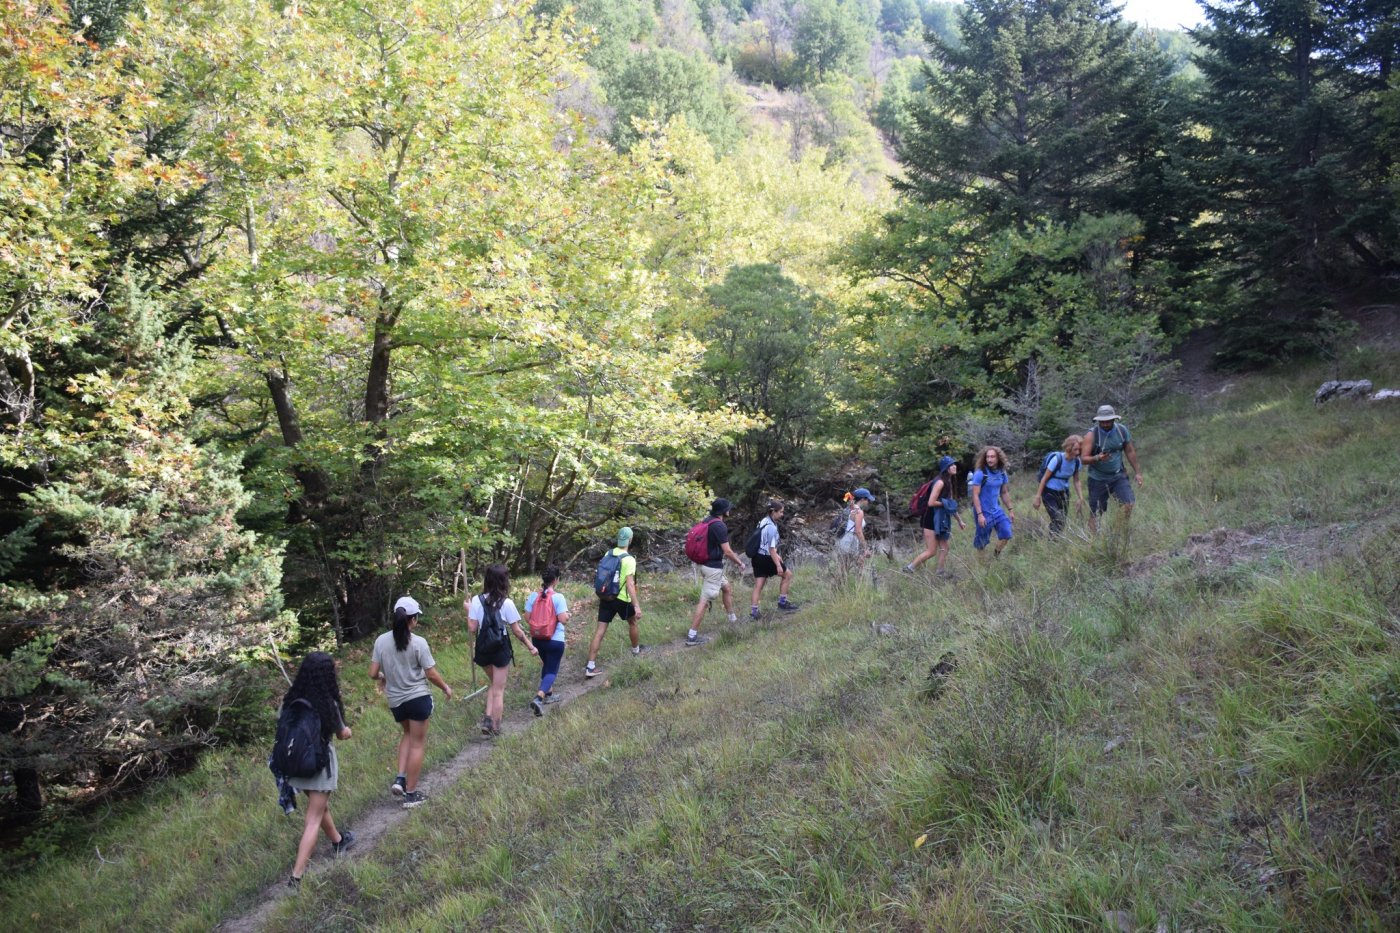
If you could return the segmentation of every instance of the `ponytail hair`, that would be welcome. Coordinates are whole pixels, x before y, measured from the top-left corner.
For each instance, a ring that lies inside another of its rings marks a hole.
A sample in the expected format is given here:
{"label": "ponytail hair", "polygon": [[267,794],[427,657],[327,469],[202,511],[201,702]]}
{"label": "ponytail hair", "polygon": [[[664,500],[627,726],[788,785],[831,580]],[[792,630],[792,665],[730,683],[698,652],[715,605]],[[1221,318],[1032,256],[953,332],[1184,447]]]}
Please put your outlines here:
{"label": "ponytail hair", "polygon": [[774,499],[770,499],[766,504],[765,511],[770,518],[774,513],[783,509],[785,504],[782,501]]}
{"label": "ponytail hair", "polygon": [[540,591],[541,597],[558,579],[560,575],[557,565],[551,564],[544,568],[541,575],[542,584]]}
{"label": "ponytail hair", "polygon": [[396,607],[393,612],[392,631],[397,652],[405,651],[409,647],[410,635],[409,622],[417,616],[412,616],[402,607]]}

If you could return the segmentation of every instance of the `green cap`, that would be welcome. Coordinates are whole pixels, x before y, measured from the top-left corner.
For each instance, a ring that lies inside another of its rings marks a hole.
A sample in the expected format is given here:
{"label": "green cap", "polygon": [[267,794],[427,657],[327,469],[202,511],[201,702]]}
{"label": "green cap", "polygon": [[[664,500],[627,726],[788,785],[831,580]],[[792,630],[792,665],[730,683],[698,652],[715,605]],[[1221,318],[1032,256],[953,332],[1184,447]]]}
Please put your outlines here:
{"label": "green cap", "polygon": [[629,527],[624,527],[619,530],[617,537],[617,546],[624,548],[628,547],[633,537],[633,530]]}

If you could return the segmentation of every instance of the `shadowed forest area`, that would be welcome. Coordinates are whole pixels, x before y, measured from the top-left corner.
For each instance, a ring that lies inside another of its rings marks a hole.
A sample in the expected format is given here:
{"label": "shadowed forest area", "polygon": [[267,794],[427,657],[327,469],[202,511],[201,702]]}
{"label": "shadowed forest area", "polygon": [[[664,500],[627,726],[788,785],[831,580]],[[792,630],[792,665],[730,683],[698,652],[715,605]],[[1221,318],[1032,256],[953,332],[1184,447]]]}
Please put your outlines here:
{"label": "shadowed forest area", "polygon": [[[229,928],[1380,929],[1394,926],[1400,691],[1396,398],[1312,400],[1325,379],[1400,388],[1399,10],[1384,0],[1221,0],[1189,34],[1135,27],[1108,0],[675,0],[290,2],[0,1],[0,846],[7,869],[0,910],[10,928]],[[440,704],[424,775],[434,799],[419,811],[382,813],[396,727],[362,672],[399,596],[413,594],[445,677],[465,695],[476,673],[463,607],[492,563],[509,567],[518,602],[551,564],[572,604],[559,705],[535,723],[526,707],[536,662],[517,653],[501,740],[472,737],[480,698]],[[350,859],[318,860],[297,898],[272,897],[296,845],[265,764],[287,675],[313,649],[335,654],[353,738],[341,746],[337,820],[377,829]],[[679,543],[717,496],[732,500],[735,549],[777,498],[799,614],[743,619],[751,579],[731,575],[740,621],[719,619],[709,646],[679,650],[700,586]],[[1046,454],[1089,429],[1101,404],[1130,424],[1144,477],[1130,522],[1115,503],[1095,536],[1077,513],[1057,538],[1032,503]],[[954,578],[898,570],[924,546],[905,504],[948,455],[965,475],[988,446],[1007,455],[1016,534],[1000,559],[973,549],[974,499],[950,541]],[[593,569],[624,525],[633,530],[648,656],[627,657],[624,632],[603,641],[604,679],[581,679],[596,612]],[[828,526],[859,487],[872,489],[868,562],[840,561]]]}

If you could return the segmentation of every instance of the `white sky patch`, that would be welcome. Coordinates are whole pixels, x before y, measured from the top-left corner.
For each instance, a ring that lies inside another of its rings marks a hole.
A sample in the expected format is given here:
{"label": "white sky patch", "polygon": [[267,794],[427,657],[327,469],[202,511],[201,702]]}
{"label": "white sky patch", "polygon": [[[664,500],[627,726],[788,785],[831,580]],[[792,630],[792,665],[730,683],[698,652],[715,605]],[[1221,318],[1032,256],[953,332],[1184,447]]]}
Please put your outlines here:
{"label": "white sky patch", "polygon": [[1174,29],[1182,29],[1197,26],[1204,22],[1204,12],[1194,0],[1126,0],[1122,3],[1123,17],[1127,20],[1155,27]]}

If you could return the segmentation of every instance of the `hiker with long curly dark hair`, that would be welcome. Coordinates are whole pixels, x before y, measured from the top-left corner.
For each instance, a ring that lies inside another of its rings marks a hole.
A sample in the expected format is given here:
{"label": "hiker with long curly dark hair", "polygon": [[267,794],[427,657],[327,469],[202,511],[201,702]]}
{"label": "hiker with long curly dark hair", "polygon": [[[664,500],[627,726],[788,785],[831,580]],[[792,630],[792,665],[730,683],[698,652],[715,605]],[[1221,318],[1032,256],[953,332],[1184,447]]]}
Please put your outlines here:
{"label": "hiker with long curly dark hair", "polygon": [[316,845],[319,831],[331,841],[333,854],[338,856],[355,842],[354,832],[337,830],[329,809],[329,795],[338,788],[338,762],[332,737],[349,740],[353,732],[346,724],[334,659],[326,652],[312,652],[305,657],[292,684],[283,699],[283,708],[297,700],[306,700],[320,718],[322,738],[329,750],[328,763],[321,771],[309,777],[289,777],[289,784],[308,796],[304,826],[289,884],[293,888],[298,887]]}
{"label": "hiker with long curly dark hair", "polygon": [[417,786],[424,758],[428,721],[434,709],[429,683],[436,685],[450,701],[454,693],[436,669],[436,664],[426,640],[413,632],[421,615],[421,608],[415,599],[404,595],[394,605],[392,629],[380,635],[374,644],[369,674],[371,679],[382,682],[391,713],[402,729],[398,750],[397,775],[390,787],[391,793],[401,798],[403,808],[412,808],[422,804],[427,798]]}
{"label": "hiker with long curly dark hair", "polygon": [[474,662],[485,669],[489,682],[486,697],[486,712],[481,723],[482,734],[495,737],[500,734],[503,717],[505,691],[513,654],[510,638],[513,634],[529,651],[532,656],[540,654],[521,626],[522,616],[508,595],[510,586],[509,573],[505,565],[493,564],[485,570],[483,592],[470,598],[466,603],[469,631],[476,635]]}

